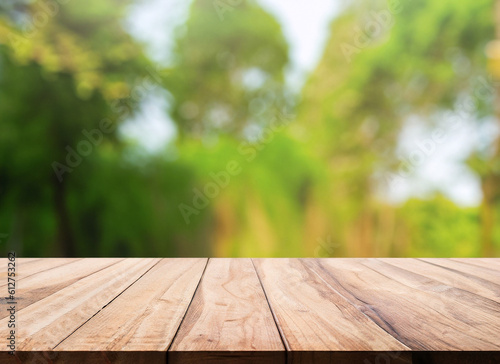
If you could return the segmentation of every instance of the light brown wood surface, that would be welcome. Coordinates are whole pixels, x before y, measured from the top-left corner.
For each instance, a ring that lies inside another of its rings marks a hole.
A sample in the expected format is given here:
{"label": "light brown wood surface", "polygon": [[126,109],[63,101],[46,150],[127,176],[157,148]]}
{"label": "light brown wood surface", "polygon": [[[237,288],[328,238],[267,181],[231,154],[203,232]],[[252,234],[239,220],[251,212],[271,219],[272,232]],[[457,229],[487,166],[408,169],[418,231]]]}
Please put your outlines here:
{"label": "light brown wood surface", "polygon": [[412,272],[432,280],[443,283],[443,285],[436,290],[446,291],[450,297],[461,294],[461,290],[469,292],[485,298],[500,302],[500,279],[497,283],[472,275],[463,273],[458,270],[451,270],[442,266],[430,264],[420,259],[396,258],[388,258],[379,260],[392,265]]}
{"label": "light brown wood surface", "polygon": [[[36,351],[51,350],[64,339],[71,334],[128,287],[143,275],[146,269],[150,268],[160,260],[157,259],[149,259],[132,258],[124,260],[85,277],[53,294],[42,299],[17,312],[18,327],[18,351]],[[0,320],[0,329],[3,336],[7,328],[8,317]]]}
{"label": "light brown wood surface", "polygon": [[170,349],[169,358],[169,363],[232,362],[236,356],[241,361],[249,360],[262,363],[273,363],[277,360],[283,361],[285,357],[284,348],[270,309],[252,263],[251,259],[229,259],[217,258],[211,259],[185,318]]}
{"label": "light brown wood surface", "polygon": [[[55,268],[59,266],[65,265],[82,259],[80,258],[46,258],[44,259],[40,258],[36,259],[30,258],[20,258],[15,260],[16,268],[16,282],[26,278],[31,276],[31,275],[40,273],[46,270],[50,270]],[[8,259],[2,259],[2,270],[0,273],[0,277],[3,281],[0,281],[0,289],[4,290],[7,283],[7,273]]]}
{"label": "light brown wood surface", "polygon": [[495,268],[490,264],[481,263],[477,262],[474,265],[470,262],[466,262],[455,260],[450,259],[428,258],[424,258],[420,259],[426,262],[437,266],[444,267],[449,270],[473,277],[477,277],[490,282],[497,284],[500,282],[500,270]]}
{"label": "light brown wood surface", "polygon": [[313,352],[328,352],[327,358],[323,359],[318,356],[317,360],[334,360],[330,352],[347,351],[406,351],[410,349],[392,336],[362,313],[345,298],[332,288],[317,274],[305,264],[305,259],[254,259],[255,265],[263,286],[288,350],[292,355],[291,362],[301,362],[306,358],[310,358]]}
{"label": "light brown wood surface", "polygon": [[[52,259],[18,258],[16,262],[16,356],[7,355],[6,339],[8,335],[7,299],[0,298],[0,336],[4,341],[0,354],[0,363],[264,363],[317,363],[368,364],[425,363],[500,364],[500,259],[430,258],[297,259],[117,258]],[[7,296],[7,270],[5,265],[0,286]]]}
{"label": "light brown wood surface", "polygon": [[436,279],[430,279],[406,269],[400,268],[377,259],[331,259],[308,260],[308,265],[324,278],[325,282],[329,284],[381,327],[407,346],[414,350],[465,350],[476,351],[500,350],[500,307],[499,303],[475,294],[449,286]]}
{"label": "light brown wood surface", "polygon": [[101,351],[105,352],[120,351],[143,351],[156,352],[166,360],[166,352],[186,311],[207,263],[207,258],[177,259],[164,259],[157,264],[129,288],[103,309],[72,335],[58,345],[54,350],[61,351]]}
{"label": "light brown wood surface", "polygon": [[[23,298],[17,303],[17,310],[22,309],[46,297],[51,295],[89,275],[115,264],[124,259],[111,258],[113,259],[92,258],[87,259],[76,259],[66,262],[57,262],[63,264],[46,265],[44,269],[26,276],[23,280],[17,283],[18,288],[17,294]],[[4,310],[0,312],[0,320],[8,315],[8,311]],[[17,268],[22,271],[23,267]]]}

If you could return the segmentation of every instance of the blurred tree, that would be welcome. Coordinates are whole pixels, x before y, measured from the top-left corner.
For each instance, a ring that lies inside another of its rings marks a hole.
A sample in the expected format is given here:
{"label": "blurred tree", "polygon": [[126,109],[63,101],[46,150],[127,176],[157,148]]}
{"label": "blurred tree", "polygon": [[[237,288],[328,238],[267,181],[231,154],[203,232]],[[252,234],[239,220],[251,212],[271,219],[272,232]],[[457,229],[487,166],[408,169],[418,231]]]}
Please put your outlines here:
{"label": "blurred tree", "polygon": [[[391,176],[393,171],[399,167],[396,149],[400,130],[410,117],[429,123],[437,119],[436,125],[443,125],[442,111],[448,110],[462,118],[472,118],[479,122],[493,113],[491,101],[486,97],[482,97],[486,82],[484,47],[493,32],[491,14],[492,0],[443,1],[439,2],[423,1],[368,2],[361,0],[354,3],[331,23],[331,36],[322,59],[306,85],[299,111],[299,123],[303,128],[305,142],[315,147],[318,156],[328,161],[331,183],[329,187],[316,195],[329,197],[323,224],[324,230],[330,231],[334,239],[346,247],[348,255],[372,255],[381,241],[394,235],[389,231],[384,239],[379,237],[384,231],[382,225],[376,226],[377,222],[388,220],[380,216],[376,196],[381,184],[380,176]],[[468,106],[466,115],[461,115],[465,99]],[[383,178],[383,183],[392,182],[391,178]]]}
{"label": "blurred tree", "polygon": [[[286,136],[285,129],[293,118],[290,106],[292,98],[284,89],[284,70],[288,63],[288,46],[277,21],[254,2],[246,1],[235,3],[207,0],[193,0],[187,23],[178,29],[173,67],[169,71],[164,85],[172,95],[170,113],[180,132],[178,147],[180,159],[197,174],[197,191],[203,194],[207,186],[213,186],[214,176],[225,172],[228,163],[236,161],[239,171],[226,186],[218,185],[214,198],[207,198],[211,207],[212,230],[206,239],[211,247],[211,254],[218,256],[250,256],[300,255],[306,253],[302,244],[302,227],[301,192],[311,173],[310,162],[296,142]],[[190,206],[191,198],[185,202]]]}
{"label": "blurred tree", "polygon": [[284,106],[283,77],[284,68],[288,62],[288,47],[277,21],[253,2],[242,2],[235,7],[228,4],[221,9],[222,4],[209,0],[194,0],[191,6],[189,19],[178,31],[178,36],[175,52],[175,65],[170,71],[166,81],[166,87],[172,95],[171,115],[179,127],[182,137],[186,135],[198,138],[208,135],[224,133],[244,138],[245,127],[262,127]]}
{"label": "blurred tree", "polygon": [[[1,144],[0,175],[2,207],[5,225],[19,232],[11,238],[25,245],[24,251],[33,254],[52,254],[72,256],[78,253],[74,228],[79,222],[69,211],[68,196],[73,186],[71,172],[82,164],[95,162],[94,150],[106,143],[116,143],[116,127],[136,106],[141,99],[130,93],[149,65],[140,48],[122,28],[121,19],[126,3],[119,1],[68,2],[60,6],[58,2],[27,2],[19,0],[2,5],[0,16],[0,73],[0,134]],[[57,231],[56,237],[46,233],[53,229]],[[58,242],[54,248],[52,240]]]}
{"label": "blurred tree", "polygon": [[0,5],[0,43],[7,47],[10,56],[17,64],[24,65],[33,62],[41,66],[44,72],[53,74],[66,73],[73,77],[77,95],[83,99],[91,97],[93,90],[98,89],[108,101],[129,96],[138,75],[144,75],[149,64],[140,47],[123,28],[122,23],[128,5],[132,0],[121,1],[117,0],[103,1],[91,0],[84,3],[64,0],[56,1],[36,1],[12,0]]}
{"label": "blurred tree", "polygon": [[[481,153],[476,153],[469,158],[469,165],[480,175],[483,195],[483,200],[481,206],[481,211],[482,227],[481,234],[483,246],[482,254],[485,256],[494,256],[495,252],[495,241],[498,241],[495,235],[500,234],[500,216],[496,212],[500,203],[500,134],[495,137],[490,148],[487,148],[485,152]],[[489,58],[489,69],[496,83],[494,91],[491,85],[491,94],[497,93],[494,102],[494,106],[497,128],[500,128],[500,24],[500,1],[496,0],[493,15],[495,23],[495,31],[496,39],[490,42],[487,47],[486,52]]]}
{"label": "blurred tree", "polygon": [[[479,255],[479,209],[460,208],[441,196],[411,200],[398,208],[376,198],[383,179],[396,184],[392,177],[402,166],[396,153],[400,132],[410,118],[447,130],[445,111],[457,118],[478,123],[490,122],[494,114],[491,83],[486,75],[484,45],[493,37],[492,0],[370,2],[358,0],[345,8],[331,23],[331,35],[320,63],[312,73],[302,93],[296,121],[289,107],[293,100],[284,87],[284,70],[288,63],[288,47],[277,21],[254,2],[193,0],[188,21],[178,29],[174,62],[166,75],[157,73],[139,46],[121,26],[129,2],[92,0],[85,2],[12,0],[0,3],[0,236],[9,233],[9,241],[22,255],[152,256],[156,255],[277,256],[338,256]],[[171,95],[169,112],[179,129],[180,139],[163,154],[150,154],[118,133],[120,124],[140,108],[143,95],[157,91],[145,78],[157,80]],[[494,254],[494,246],[500,239],[497,171],[498,157],[491,144],[473,154],[467,163],[483,181],[482,232],[483,254]],[[178,206],[192,204],[195,194],[203,194],[203,206],[186,218]],[[237,163],[237,173],[226,175],[228,163]]]}

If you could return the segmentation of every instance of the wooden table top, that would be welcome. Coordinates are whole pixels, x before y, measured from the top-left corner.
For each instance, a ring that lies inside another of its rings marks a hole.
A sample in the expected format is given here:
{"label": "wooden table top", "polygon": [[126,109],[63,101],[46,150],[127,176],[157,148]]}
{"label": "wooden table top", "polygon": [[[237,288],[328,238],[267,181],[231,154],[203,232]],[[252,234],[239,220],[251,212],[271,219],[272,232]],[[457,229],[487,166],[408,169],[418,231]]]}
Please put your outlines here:
{"label": "wooden table top", "polygon": [[[15,325],[15,356],[8,354],[9,323],[12,319],[8,297],[1,298],[0,335],[3,341],[0,363],[282,363],[358,363],[362,364],[411,363],[500,363],[500,259],[446,259],[372,258],[368,259],[312,258],[255,259],[195,258],[46,258],[21,258],[16,260]],[[3,296],[8,294],[7,263],[1,272]]]}

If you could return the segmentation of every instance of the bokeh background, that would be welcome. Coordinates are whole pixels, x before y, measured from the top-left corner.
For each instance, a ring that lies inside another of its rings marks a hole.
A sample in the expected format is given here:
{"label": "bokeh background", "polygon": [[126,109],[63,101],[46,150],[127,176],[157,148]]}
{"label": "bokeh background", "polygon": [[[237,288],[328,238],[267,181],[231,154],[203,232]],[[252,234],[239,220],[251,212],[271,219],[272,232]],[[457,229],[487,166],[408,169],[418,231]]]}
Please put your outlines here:
{"label": "bokeh background", "polygon": [[14,249],[20,256],[395,256],[500,256],[500,150],[499,146],[500,8],[495,0],[300,1],[296,0],[2,0],[0,7],[0,242],[3,253]]}

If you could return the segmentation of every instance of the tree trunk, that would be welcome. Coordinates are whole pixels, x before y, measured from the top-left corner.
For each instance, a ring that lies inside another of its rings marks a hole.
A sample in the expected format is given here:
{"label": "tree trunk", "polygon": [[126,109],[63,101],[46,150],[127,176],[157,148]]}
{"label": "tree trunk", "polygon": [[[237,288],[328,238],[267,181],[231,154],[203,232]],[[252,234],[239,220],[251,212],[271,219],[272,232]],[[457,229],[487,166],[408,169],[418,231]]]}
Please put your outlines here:
{"label": "tree trunk", "polygon": [[54,206],[57,219],[57,254],[64,257],[74,257],[76,252],[74,238],[71,227],[69,215],[69,212],[66,205],[66,183],[59,182],[54,175],[53,181],[54,193]]}
{"label": "tree trunk", "polygon": [[495,224],[495,213],[494,196],[495,190],[494,179],[489,175],[483,177],[482,184],[483,200],[480,211],[481,221],[481,231],[482,253],[482,257],[490,257],[494,255],[494,251],[493,242],[494,236],[493,236]]}

